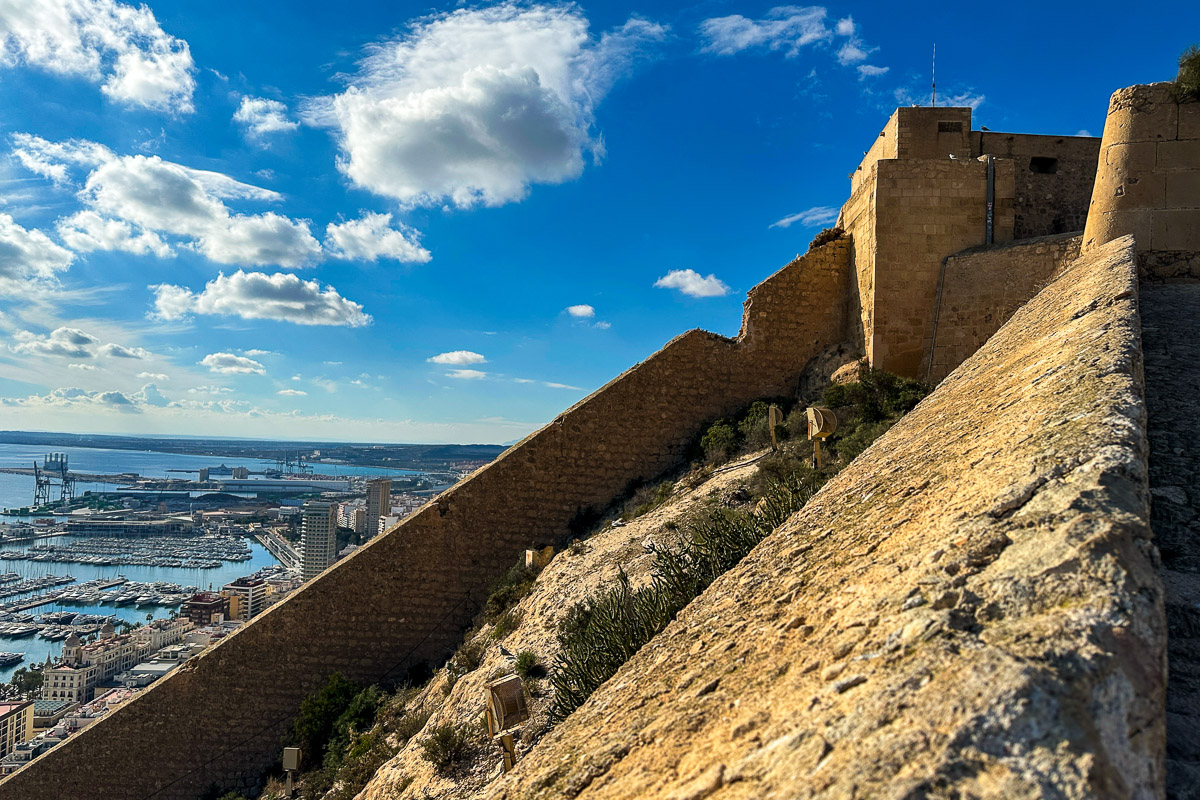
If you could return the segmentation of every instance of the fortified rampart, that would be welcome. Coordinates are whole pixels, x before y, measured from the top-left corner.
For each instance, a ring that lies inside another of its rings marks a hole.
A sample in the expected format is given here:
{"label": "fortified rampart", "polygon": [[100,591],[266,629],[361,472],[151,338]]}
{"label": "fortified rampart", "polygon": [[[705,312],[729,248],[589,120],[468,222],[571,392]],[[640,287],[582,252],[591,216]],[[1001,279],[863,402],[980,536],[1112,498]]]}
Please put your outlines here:
{"label": "fortified rampart", "polygon": [[971,109],[958,107],[898,108],[851,177],[851,196],[841,211],[837,225],[853,235],[855,276],[850,335],[874,366],[921,379],[928,371],[933,343],[933,319],[944,258],[967,248],[1025,238],[1082,230],[1095,177],[1099,139],[971,131]]}
{"label": "fortified rampart", "polygon": [[482,603],[488,585],[529,547],[562,541],[573,522],[608,504],[635,481],[652,478],[680,461],[703,422],[731,413],[757,397],[793,394],[806,363],[828,346],[840,342],[845,328],[850,243],[843,239],[809,252],[750,291],[737,340],[698,331],[688,332],[567,411],[437,500],[335,566],[221,644],[192,661],[117,712],[0,782],[0,796],[34,800],[93,797],[191,800],[211,784],[230,789],[253,786],[279,754],[283,736],[306,694],[334,669],[364,683],[404,677],[407,667],[447,656]]}
{"label": "fortified rampart", "polygon": [[1065,270],[920,405],[821,490],[811,502],[701,595],[485,795],[492,800],[548,798],[924,798],[1161,798],[1164,756],[1165,623],[1150,528],[1137,280],[1130,238],[1100,246]]}

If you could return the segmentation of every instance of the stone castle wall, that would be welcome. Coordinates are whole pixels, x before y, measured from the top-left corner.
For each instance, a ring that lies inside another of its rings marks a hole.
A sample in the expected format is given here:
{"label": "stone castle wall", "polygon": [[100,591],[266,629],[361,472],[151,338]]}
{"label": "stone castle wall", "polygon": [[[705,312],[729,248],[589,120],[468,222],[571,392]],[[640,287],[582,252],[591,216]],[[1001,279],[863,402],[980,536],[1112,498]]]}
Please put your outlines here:
{"label": "stone castle wall", "polygon": [[1100,141],[1098,137],[1055,136],[976,131],[972,133],[972,151],[975,156],[986,153],[1013,160],[1015,181],[1013,238],[1018,240],[1084,230],[1096,175]]}
{"label": "stone castle wall", "polygon": [[[874,366],[916,378],[928,342],[932,339],[932,315],[943,257],[986,241],[986,163],[980,160],[951,160],[947,158],[882,161],[877,163],[875,215],[874,315],[868,354]],[[1014,182],[1012,162],[998,159],[995,165],[995,242],[1012,239]]]}
{"label": "stone castle wall", "polygon": [[937,384],[974,353],[1023,305],[1040,291],[1058,270],[1076,259],[1082,239],[1081,234],[1061,234],[961,252],[945,258],[942,282],[934,312],[934,332],[923,377],[926,383]]}
{"label": "stone castle wall", "polygon": [[683,334],[394,528],[333,567],[219,645],[190,662],[121,709],[0,782],[0,797],[27,800],[60,800],[65,797],[119,797],[131,800],[191,800],[213,785],[226,789],[250,787],[279,755],[282,740],[304,696],[335,669],[362,682],[400,680],[414,663],[445,658],[484,601],[488,585],[529,547],[562,541],[574,521],[610,503],[635,481],[654,477],[679,462],[704,422],[733,412],[757,397],[792,394],[807,362],[845,334],[849,275],[849,242],[843,239],[809,252],[750,291],[737,340],[698,331]]}
{"label": "stone castle wall", "polygon": [[1120,89],[1112,95],[1105,126],[1098,171],[1084,237],[1084,251],[1130,233],[1137,241],[1142,279],[1163,281],[1200,279],[1200,227],[1195,223],[1200,211],[1200,101],[1177,103],[1167,82]]}
{"label": "stone castle wall", "polygon": [[1164,751],[1165,620],[1150,527],[1138,290],[1132,243],[1127,237],[1096,249],[1067,268],[934,392],[827,485],[801,510],[713,584],[484,795],[487,800],[745,798],[1162,798]]}

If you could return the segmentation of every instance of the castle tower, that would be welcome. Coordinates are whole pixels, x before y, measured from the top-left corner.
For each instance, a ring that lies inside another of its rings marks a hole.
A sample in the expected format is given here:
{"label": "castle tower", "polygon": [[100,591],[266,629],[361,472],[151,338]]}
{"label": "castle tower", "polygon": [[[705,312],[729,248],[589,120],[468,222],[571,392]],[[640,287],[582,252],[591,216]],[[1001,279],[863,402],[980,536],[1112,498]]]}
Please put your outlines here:
{"label": "castle tower", "polygon": [[1083,242],[1084,253],[1128,233],[1134,235],[1138,253],[1139,273],[1144,278],[1163,280],[1200,277],[1200,102],[1176,102],[1170,82],[1121,88],[1111,96],[1101,147],[1101,155]]}

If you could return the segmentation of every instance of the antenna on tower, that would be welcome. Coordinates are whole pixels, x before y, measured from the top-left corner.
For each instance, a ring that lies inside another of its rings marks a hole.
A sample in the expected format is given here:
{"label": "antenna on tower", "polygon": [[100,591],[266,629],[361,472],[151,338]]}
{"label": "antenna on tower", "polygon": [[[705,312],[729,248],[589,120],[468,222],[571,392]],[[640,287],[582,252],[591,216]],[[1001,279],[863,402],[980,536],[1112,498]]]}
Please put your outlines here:
{"label": "antenna on tower", "polygon": [[933,51],[931,73],[932,105],[932,106],[936,107],[936,42],[933,45]]}

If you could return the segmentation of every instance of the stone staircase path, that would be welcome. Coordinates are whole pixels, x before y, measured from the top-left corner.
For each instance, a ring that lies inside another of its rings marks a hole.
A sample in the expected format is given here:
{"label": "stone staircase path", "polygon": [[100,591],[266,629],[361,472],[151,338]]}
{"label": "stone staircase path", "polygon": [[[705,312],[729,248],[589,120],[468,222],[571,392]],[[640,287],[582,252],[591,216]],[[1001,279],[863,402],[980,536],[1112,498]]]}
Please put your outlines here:
{"label": "stone staircase path", "polygon": [[1200,800],[1200,284],[1142,285],[1141,304],[1150,450],[1150,481],[1153,500],[1151,522],[1162,557],[1161,575],[1164,583],[1168,632],[1167,745],[1167,797],[1171,800]]}

